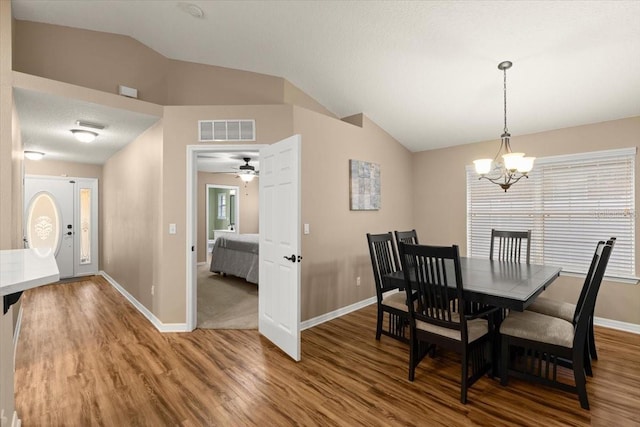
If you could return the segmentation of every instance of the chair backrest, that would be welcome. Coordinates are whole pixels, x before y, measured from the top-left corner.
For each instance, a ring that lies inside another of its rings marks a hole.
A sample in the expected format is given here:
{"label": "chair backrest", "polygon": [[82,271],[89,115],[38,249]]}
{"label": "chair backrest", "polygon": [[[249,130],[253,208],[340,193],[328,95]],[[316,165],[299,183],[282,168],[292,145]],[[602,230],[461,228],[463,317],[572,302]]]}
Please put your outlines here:
{"label": "chair backrest", "polygon": [[[410,321],[415,325],[415,321],[418,320],[447,328],[461,331],[462,342],[466,342],[466,320],[464,310],[463,288],[458,245],[448,247],[405,244],[400,241],[399,246],[400,257],[405,277],[405,288],[408,300],[417,301],[417,304],[408,304]],[[453,311],[450,301],[454,296],[458,298],[458,312]]]}
{"label": "chair backrest", "polygon": [[367,233],[367,237],[376,288],[378,302],[382,302],[382,294],[386,291],[397,288],[385,285],[383,278],[385,275],[400,270],[400,265],[396,249],[393,240],[392,232],[381,234],[373,234]]}
{"label": "chair backrest", "polygon": [[[578,308],[583,305],[590,285],[601,255],[605,241],[599,241],[597,245],[588,271],[578,299],[576,305],[576,309],[573,321],[575,325],[577,322]],[[616,240],[616,238],[612,237],[605,243],[610,245],[612,250]],[[596,296],[597,298],[597,291]]]}
{"label": "chair backrest", "polygon": [[[530,252],[531,230],[525,231],[508,231],[492,229],[491,234],[490,252],[489,256],[490,260],[510,261],[517,262],[521,262],[523,239],[526,246],[525,245],[526,256],[525,261],[528,265],[530,262]],[[494,248],[497,252],[494,258]]]}
{"label": "chair backrest", "polygon": [[397,231],[397,230],[394,232],[396,240],[397,243],[401,243],[400,242],[408,244],[417,244],[419,243],[417,233],[415,229],[413,229],[409,231]]}
{"label": "chair backrest", "polygon": [[597,258],[596,266],[592,275],[590,282],[587,287],[587,292],[581,304],[576,306],[576,311],[574,315],[575,323],[574,348],[583,348],[590,324],[590,318],[594,312],[596,298],[608,263],[613,246],[613,243],[610,239],[605,245],[599,246],[594,257]]}

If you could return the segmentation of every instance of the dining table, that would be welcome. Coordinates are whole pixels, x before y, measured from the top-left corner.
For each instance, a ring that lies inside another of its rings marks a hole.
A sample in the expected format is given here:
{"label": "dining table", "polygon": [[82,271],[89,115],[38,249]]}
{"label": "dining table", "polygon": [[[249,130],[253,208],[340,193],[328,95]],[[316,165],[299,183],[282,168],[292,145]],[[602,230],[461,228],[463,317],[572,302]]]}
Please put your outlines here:
{"label": "dining table", "polygon": [[[460,263],[464,296],[466,301],[479,303],[510,310],[523,311],[560,275],[561,267],[546,265],[519,263],[508,261],[493,260],[482,258],[474,258],[460,257]],[[397,271],[383,276],[383,280],[388,285],[404,289],[405,285],[405,279],[403,271]],[[452,269],[448,276],[453,278],[453,262],[446,267]],[[450,285],[455,291],[455,280]]]}

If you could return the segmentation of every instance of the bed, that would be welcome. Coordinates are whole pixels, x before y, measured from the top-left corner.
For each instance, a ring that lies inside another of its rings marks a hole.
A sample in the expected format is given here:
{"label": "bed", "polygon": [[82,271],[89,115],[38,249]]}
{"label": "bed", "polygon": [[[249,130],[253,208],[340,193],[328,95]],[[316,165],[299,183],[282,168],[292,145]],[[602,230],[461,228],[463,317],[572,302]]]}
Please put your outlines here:
{"label": "bed", "polygon": [[259,262],[258,258],[259,238],[259,234],[226,234],[215,239],[212,252],[212,258],[210,268],[211,272],[228,274],[243,278],[249,282],[258,284],[259,272],[258,268]]}

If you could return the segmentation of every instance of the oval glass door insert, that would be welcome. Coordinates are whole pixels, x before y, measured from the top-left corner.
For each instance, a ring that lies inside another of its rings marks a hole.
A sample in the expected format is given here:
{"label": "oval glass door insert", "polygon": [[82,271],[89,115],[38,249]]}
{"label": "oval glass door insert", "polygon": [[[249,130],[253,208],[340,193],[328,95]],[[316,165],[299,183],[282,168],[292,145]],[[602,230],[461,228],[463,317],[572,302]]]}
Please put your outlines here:
{"label": "oval glass door insert", "polygon": [[60,211],[55,200],[51,194],[46,192],[40,192],[34,196],[28,208],[27,215],[27,228],[26,232],[29,246],[31,248],[39,249],[41,253],[45,253],[53,252],[56,256],[59,249],[61,238]]}

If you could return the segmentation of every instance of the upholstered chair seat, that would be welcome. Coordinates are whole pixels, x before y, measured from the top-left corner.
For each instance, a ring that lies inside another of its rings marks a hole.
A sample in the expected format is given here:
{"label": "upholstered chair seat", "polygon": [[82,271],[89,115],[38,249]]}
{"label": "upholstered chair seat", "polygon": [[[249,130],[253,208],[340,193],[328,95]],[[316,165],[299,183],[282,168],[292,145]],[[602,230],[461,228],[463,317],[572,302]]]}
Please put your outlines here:
{"label": "upholstered chair seat", "polygon": [[558,318],[569,322],[573,322],[573,318],[577,305],[548,298],[540,297],[536,299],[536,301],[527,308],[527,310],[538,313]]}
{"label": "upholstered chair seat", "polygon": [[558,318],[530,311],[518,312],[512,311],[502,323],[500,329],[502,334],[538,342],[562,346],[568,348],[572,348],[574,339],[574,327],[571,322]]}
{"label": "upholstered chair seat", "polygon": [[382,302],[386,306],[392,307],[398,310],[408,311],[406,303],[406,296],[405,292],[398,292],[388,295],[384,296]]}
{"label": "upholstered chair seat", "polygon": [[[461,331],[443,327],[419,320],[416,320],[416,328],[427,332],[439,335],[459,341],[461,341]],[[480,319],[467,320],[467,343],[471,343],[489,333],[488,321],[485,319]],[[460,323],[459,313],[453,311],[451,314],[452,319],[451,320],[456,323]]]}

